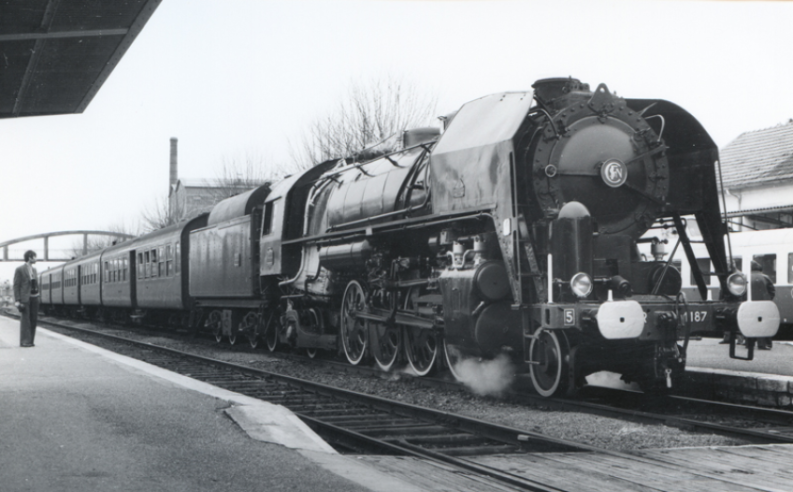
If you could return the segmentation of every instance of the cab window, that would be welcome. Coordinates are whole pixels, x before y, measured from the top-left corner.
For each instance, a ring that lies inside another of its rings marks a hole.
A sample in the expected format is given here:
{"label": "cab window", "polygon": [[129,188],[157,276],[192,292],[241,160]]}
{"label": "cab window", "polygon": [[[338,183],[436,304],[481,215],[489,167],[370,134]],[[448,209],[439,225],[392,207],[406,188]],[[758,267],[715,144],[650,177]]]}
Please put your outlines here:
{"label": "cab window", "polygon": [[[704,281],[705,285],[710,285],[711,281],[710,272],[710,258],[699,258],[696,260],[698,266],[704,277]],[[690,280],[691,285],[694,286],[696,285],[695,276],[694,278],[693,267]]]}

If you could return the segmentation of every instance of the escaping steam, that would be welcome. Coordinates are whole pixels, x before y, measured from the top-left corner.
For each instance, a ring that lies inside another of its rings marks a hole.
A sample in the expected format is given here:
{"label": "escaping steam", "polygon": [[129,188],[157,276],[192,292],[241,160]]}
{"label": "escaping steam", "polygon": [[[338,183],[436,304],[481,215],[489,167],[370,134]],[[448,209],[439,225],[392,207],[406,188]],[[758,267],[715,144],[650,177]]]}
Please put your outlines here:
{"label": "escaping steam", "polygon": [[620,379],[622,375],[607,371],[600,371],[586,376],[586,381],[588,385],[620,389],[634,390],[638,391],[639,387],[637,383],[627,383]]}
{"label": "escaping steam", "polygon": [[471,358],[462,358],[454,357],[457,361],[452,369],[458,380],[467,386],[475,393],[482,396],[498,396],[510,387],[514,379],[515,371],[514,366],[507,355],[502,354],[492,360],[482,360]]}

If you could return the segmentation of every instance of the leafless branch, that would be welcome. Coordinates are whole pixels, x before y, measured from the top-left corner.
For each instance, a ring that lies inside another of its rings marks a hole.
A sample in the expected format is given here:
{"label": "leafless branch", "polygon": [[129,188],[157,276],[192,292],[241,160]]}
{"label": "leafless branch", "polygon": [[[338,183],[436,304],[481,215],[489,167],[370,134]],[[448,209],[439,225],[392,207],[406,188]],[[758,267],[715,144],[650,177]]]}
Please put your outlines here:
{"label": "leafless branch", "polygon": [[413,85],[400,78],[390,76],[364,84],[353,82],[347,95],[333,112],[314,121],[309,127],[300,144],[292,152],[296,167],[304,169],[330,159],[351,157],[361,161],[398,149],[401,144],[401,136],[404,130],[417,127],[430,125],[436,115],[437,96],[423,93]]}

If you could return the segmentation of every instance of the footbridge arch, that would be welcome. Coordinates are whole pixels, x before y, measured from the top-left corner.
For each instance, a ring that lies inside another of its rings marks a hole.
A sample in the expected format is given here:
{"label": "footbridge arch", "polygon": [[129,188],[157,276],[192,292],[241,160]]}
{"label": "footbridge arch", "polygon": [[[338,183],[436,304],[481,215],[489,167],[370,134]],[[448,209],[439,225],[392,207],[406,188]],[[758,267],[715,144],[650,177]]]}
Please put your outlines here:
{"label": "footbridge arch", "polygon": [[88,236],[103,236],[114,237],[122,239],[129,239],[135,237],[132,235],[118,232],[91,230],[73,230],[71,231],[62,231],[45,233],[22,237],[3,242],[0,242],[0,249],[2,249],[2,257],[0,257],[0,261],[16,261],[24,261],[21,253],[19,258],[9,258],[9,246],[39,239],[43,240],[43,257],[38,258],[39,261],[54,261],[60,262],[72,260],[72,258],[53,258],[50,254],[49,239],[53,237],[62,236],[76,236],[83,235],[83,248],[82,253],[87,255],[88,249]]}

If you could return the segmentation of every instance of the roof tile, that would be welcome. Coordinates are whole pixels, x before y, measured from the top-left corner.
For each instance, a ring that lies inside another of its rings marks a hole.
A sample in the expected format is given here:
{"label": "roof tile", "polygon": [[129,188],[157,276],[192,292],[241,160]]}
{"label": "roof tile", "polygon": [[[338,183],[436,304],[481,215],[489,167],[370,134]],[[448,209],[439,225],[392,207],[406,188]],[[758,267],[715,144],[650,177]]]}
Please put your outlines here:
{"label": "roof tile", "polygon": [[780,180],[793,180],[793,118],[786,123],[770,128],[743,133],[720,151],[723,176],[724,188],[740,189]]}

